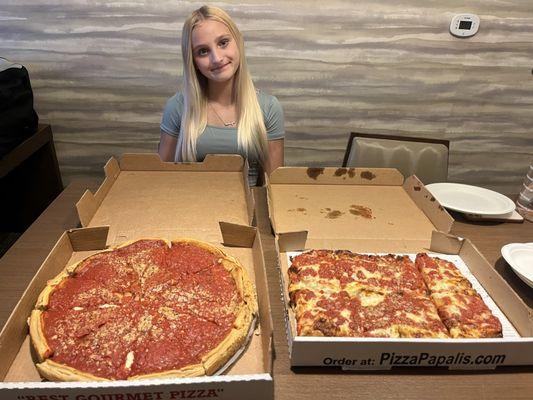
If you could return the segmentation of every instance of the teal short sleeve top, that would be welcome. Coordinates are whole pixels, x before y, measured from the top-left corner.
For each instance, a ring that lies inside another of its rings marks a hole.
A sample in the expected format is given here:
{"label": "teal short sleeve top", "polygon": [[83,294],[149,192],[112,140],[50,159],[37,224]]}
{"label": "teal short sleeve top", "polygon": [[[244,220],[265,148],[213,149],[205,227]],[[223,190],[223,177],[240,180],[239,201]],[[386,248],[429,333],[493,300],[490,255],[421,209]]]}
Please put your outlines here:
{"label": "teal short sleeve top", "polygon": [[[197,141],[197,161],[202,161],[207,154],[239,154],[246,158],[246,154],[238,148],[237,135],[237,127],[220,127],[208,125],[199,137]],[[262,112],[267,133],[267,141],[283,139],[285,135],[284,124],[283,110],[277,98],[258,90],[257,95],[259,104]],[[175,137],[179,137],[181,123],[183,112],[183,96],[181,92],[178,92],[168,100],[164,109],[160,127],[161,131]],[[257,159],[249,154],[248,161],[250,166],[249,175],[249,182],[250,186],[256,186],[260,167]]]}

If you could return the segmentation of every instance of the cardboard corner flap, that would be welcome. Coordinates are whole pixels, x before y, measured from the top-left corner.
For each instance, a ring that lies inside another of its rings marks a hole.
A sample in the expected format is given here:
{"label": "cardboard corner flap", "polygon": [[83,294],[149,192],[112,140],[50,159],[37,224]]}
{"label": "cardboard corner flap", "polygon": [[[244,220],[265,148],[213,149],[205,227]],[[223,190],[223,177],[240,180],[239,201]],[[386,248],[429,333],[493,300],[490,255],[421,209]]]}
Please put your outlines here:
{"label": "cardboard corner flap", "polygon": [[464,239],[454,236],[450,234],[438,231],[433,231],[432,233],[430,250],[440,253],[447,254],[459,254],[460,251],[464,243]]}
{"label": "cardboard corner flap", "polygon": [[415,203],[424,213],[430,220],[438,230],[447,233],[451,231],[454,221],[454,220],[450,215],[418,178],[414,175],[413,175],[405,179],[403,186],[406,192]]}
{"label": "cardboard corner flap", "polygon": [[109,231],[109,226],[102,226],[98,227],[92,227],[73,229],[66,231],[72,245],[73,251],[83,251],[104,249],[106,247],[106,243]]}
{"label": "cardboard corner flap", "polygon": [[107,162],[104,167],[105,176],[114,179],[117,177],[120,172],[121,168],[120,169],[119,163],[115,157],[111,157]]}
{"label": "cardboard corner flap", "polygon": [[76,207],[82,227],[88,226],[96,211],[103,201],[119,175],[121,170],[118,161],[112,156],[104,166],[105,176],[104,180],[94,195],[90,190],[86,190],[80,199],[76,204]]}
{"label": "cardboard corner flap", "polygon": [[296,232],[285,232],[277,234],[277,240],[278,248],[280,252],[285,252],[297,250],[304,250],[307,241],[308,231],[298,231]]}
{"label": "cardboard corner flap", "polygon": [[223,244],[229,246],[251,248],[253,245],[257,232],[257,228],[250,226],[237,224],[220,221],[219,224],[223,240]]}
{"label": "cardboard corner flap", "polygon": [[76,207],[78,214],[79,219],[82,227],[86,227],[90,222],[96,211],[98,207],[95,197],[90,190],[86,190],[80,199],[76,204]]}

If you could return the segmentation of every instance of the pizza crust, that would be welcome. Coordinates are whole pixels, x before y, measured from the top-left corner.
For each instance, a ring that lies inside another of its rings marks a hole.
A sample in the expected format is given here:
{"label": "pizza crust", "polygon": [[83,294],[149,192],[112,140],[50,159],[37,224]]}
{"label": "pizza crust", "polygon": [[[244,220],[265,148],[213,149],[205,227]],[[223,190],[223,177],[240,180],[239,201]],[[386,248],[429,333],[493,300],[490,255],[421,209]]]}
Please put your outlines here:
{"label": "pizza crust", "polygon": [[217,247],[210,245],[210,244],[193,239],[183,238],[176,238],[169,241],[172,243],[170,244],[175,243],[192,244],[196,246],[204,249],[212,253],[213,254],[218,255],[224,257],[231,257],[227,255],[227,254]]}
{"label": "pizza crust", "polygon": [[251,325],[258,312],[258,308],[255,288],[245,270],[238,260],[228,255],[220,249],[207,243],[192,239],[182,238],[171,240],[156,238],[142,238],[123,243],[117,246],[95,253],[72,265],[68,266],[55,277],[49,281],[39,296],[35,307],[28,320],[31,340],[39,361],[36,365],[39,372],[43,378],[54,381],[109,381],[110,379],[99,377],[51,360],[53,352],[46,339],[43,327],[43,313],[48,306],[51,294],[62,282],[72,276],[85,261],[96,255],[112,251],[129,246],[139,241],[151,240],[164,241],[170,249],[173,243],[191,244],[206,250],[220,258],[219,262],[232,276],[237,290],[242,299],[236,312],[236,316],[230,333],[213,349],[203,356],[201,364],[189,365],[179,369],[147,374],[136,375],[126,378],[130,380],[167,378],[192,377],[213,374],[228,362],[235,352],[245,345]]}
{"label": "pizza crust", "polygon": [[42,311],[37,309],[32,310],[29,320],[30,336],[37,356],[39,361],[42,362],[46,359],[52,356],[53,352],[51,348],[49,347],[42,329]]}
{"label": "pizza crust", "polygon": [[175,378],[180,378],[195,377],[199,376],[206,375],[205,367],[201,364],[195,364],[177,370],[173,370],[148,374],[140,375],[133,376],[128,378],[128,380],[137,380],[152,379]]}
{"label": "pizza crust", "polygon": [[171,247],[171,243],[168,239],[164,238],[146,237],[147,238],[136,239],[127,241],[108,249],[101,252],[95,254],[99,254],[108,251],[112,251],[129,246],[137,242],[142,241],[152,240],[153,241],[162,241],[166,243],[169,248]]}
{"label": "pizza crust", "polygon": [[207,375],[211,375],[224,366],[227,362],[245,343],[249,329],[236,329],[234,328],[226,338],[214,349],[202,358],[202,363]]}
{"label": "pizza crust", "polygon": [[37,369],[42,377],[51,381],[64,381],[68,382],[81,381],[109,381],[109,379],[98,377],[94,375],[80,371],[80,370],[58,363],[47,358],[46,360],[36,365]]}

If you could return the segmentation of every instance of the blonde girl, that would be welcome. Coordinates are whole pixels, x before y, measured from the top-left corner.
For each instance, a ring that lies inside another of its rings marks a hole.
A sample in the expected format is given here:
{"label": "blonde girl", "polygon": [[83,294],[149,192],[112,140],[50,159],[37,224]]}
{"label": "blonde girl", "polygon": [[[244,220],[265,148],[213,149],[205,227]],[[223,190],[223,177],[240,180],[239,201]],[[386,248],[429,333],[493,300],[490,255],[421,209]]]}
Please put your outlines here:
{"label": "blonde girl", "polygon": [[249,183],[254,186],[261,170],[269,173],[283,163],[284,134],[283,111],[279,102],[275,97],[255,89],[247,65],[244,53],[244,42],[240,31],[225,11],[215,7],[203,6],[192,13],[183,26],[182,39],[183,74],[183,91],[177,93],[168,100],[164,110],[161,125],[161,137],[159,145],[159,153],[163,161],[201,161],[208,153],[219,154],[235,153],[247,158],[250,165]]}

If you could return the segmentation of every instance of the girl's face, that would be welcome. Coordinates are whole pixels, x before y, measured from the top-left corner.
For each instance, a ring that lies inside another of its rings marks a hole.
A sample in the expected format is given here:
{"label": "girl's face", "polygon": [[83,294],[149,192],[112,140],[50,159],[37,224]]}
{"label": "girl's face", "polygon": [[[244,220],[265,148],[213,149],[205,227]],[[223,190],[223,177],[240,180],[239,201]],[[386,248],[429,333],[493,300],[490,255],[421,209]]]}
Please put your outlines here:
{"label": "girl's face", "polygon": [[223,23],[213,20],[205,20],[194,27],[191,38],[192,42],[193,59],[197,68],[208,80],[218,82],[225,82],[233,78],[239,66],[240,56],[237,44],[227,27]]}

